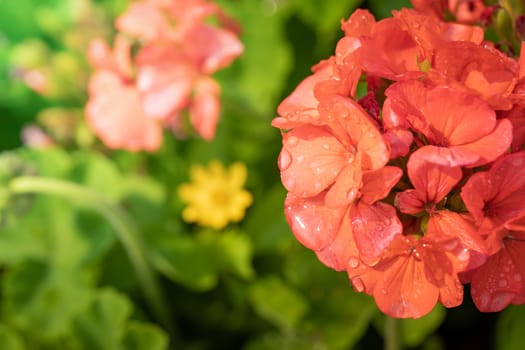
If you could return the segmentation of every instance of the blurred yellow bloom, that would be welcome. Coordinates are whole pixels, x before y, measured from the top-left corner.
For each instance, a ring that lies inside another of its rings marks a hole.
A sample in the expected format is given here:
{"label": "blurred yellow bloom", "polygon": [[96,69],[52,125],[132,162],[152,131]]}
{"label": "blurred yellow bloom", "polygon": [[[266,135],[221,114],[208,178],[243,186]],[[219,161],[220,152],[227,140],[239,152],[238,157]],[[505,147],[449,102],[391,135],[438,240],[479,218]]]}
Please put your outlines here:
{"label": "blurred yellow bloom", "polygon": [[237,162],[226,169],[223,164],[216,160],[212,160],[209,164],[207,168],[199,165],[192,166],[190,172],[190,183],[181,184],[178,190],[181,198],[187,205],[182,214],[183,220],[187,222],[195,222],[202,226],[210,227],[217,230],[224,228],[230,221],[237,222],[241,220],[244,216],[246,208],[251,204],[253,199],[251,194],[243,188],[247,175],[247,170],[244,164]]}

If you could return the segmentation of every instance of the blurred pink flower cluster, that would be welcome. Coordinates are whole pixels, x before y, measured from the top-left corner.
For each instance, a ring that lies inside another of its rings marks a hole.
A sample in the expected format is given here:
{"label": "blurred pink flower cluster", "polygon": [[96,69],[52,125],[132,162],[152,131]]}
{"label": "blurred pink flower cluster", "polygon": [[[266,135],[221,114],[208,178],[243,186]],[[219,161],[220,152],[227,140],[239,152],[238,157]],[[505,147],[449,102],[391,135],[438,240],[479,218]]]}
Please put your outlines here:
{"label": "blurred pink flower cluster", "polygon": [[[239,27],[217,4],[204,0],[145,0],[132,3],[124,13],[116,19],[115,26],[118,31],[112,48],[103,39],[95,39],[89,47],[89,60],[95,70],[90,79],[88,88],[89,98],[86,108],[87,123],[107,147],[115,149],[156,151],[161,145],[163,128],[169,128],[176,133],[182,131],[185,114],[198,135],[207,140],[213,139],[220,112],[220,86],[210,75],[231,64],[243,51],[243,46],[238,38]],[[216,25],[210,23],[210,18],[215,19]]]}

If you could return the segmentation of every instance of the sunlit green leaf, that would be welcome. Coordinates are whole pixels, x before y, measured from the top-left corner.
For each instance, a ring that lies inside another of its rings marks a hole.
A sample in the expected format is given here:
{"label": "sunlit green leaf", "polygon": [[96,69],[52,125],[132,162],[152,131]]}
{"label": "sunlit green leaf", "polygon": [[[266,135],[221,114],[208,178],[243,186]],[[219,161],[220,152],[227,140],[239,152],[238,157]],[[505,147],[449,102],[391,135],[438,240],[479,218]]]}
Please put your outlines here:
{"label": "sunlit green leaf", "polygon": [[525,343],[525,305],[516,306],[510,305],[501,313],[497,322],[496,335],[496,348],[499,350],[522,350]]}
{"label": "sunlit green leaf", "polygon": [[217,240],[217,249],[216,251],[219,256],[219,260],[223,263],[223,268],[226,270],[230,270],[241,277],[246,278],[250,278],[255,274],[251,263],[252,255],[252,247],[251,242],[248,237],[242,234],[233,232],[226,232],[218,235]]}
{"label": "sunlit green leaf", "polygon": [[26,347],[21,336],[12,330],[5,326],[0,324],[0,345],[3,350],[25,350]]}
{"label": "sunlit green leaf", "polygon": [[121,342],[125,334],[125,323],[132,311],[132,306],[129,300],[122,295],[110,289],[106,289],[99,292],[95,295],[89,308],[75,319],[73,325],[73,339],[74,349],[83,350],[117,350],[122,349]]}
{"label": "sunlit green leaf", "polygon": [[403,340],[406,346],[414,347],[419,345],[433,333],[434,333],[442,323],[445,317],[445,309],[438,303],[429,314],[417,319],[403,319],[402,324]]}
{"label": "sunlit green leaf", "polygon": [[293,239],[293,236],[285,219],[284,212],[284,201],[286,193],[282,185],[278,184],[264,192],[264,196],[256,199],[254,204],[244,222],[244,228],[252,240],[254,245],[255,252],[260,253],[283,250],[289,246]]}
{"label": "sunlit green leaf", "polygon": [[275,276],[257,280],[250,288],[250,300],[253,307],[259,316],[279,327],[283,329],[293,329],[307,313],[309,307],[307,302],[303,296],[298,292],[282,282],[279,278]]}
{"label": "sunlit green leaf", "polygon": [[127,328],[127,331],[123,341],[123,349],[128,350],[163,350],[168,348],[168,340],[166,334],[157,327],[150,324],[135,322],[130,322]]}
{"label": "sunlit green leaf", "polygon": [[198,241],[192,237],[188,237],[177,235],[165,235],[162,237],[157,237],[155,241],[151,241],[151,256],[153,265],[162,273],[171,279],[195,290],[208,290],[216,285],[218,278],[218,267],[215,260],[209,258],[214,256],[209,244],[205,242]]}
{"label": "sunlit green leaf", "polygon": [[2,302],[7,317],[18,327],[32,334],[38,339],[55,340],[64,335],[68,332],[72,318],[81,313],[87,303],[90,293],[89,287],[81,275],[60,272],[43,263],[34,261],[27,261],[8,271],[4,281]]}

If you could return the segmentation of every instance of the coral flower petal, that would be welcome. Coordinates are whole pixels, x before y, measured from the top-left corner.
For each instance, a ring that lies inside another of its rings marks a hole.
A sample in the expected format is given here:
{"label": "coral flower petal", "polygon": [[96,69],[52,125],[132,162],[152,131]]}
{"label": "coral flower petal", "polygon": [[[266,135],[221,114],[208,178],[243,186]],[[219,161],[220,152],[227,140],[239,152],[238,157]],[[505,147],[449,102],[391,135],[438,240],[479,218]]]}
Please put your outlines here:
{"label": "coral flower petal", "polygon": [[339,230],[342,218],[347,209],[346,207],[335,208],[326,206],[325,201],[325,192],[314,197],[308,198],[302,198],[288,192],[285,202],[285,214],[292,231],[298,240],[306,247],[316,251],[323,249],[333,242]]}
{"label": "coral flower petal", "polygon": [[348,98],[336,95],[333,95],[320,101],[319,109],[321,116],[325,119],[335,135],[343,143],[347,145],[349,152],[362,152],[362,166],[363,170],[374,170],[383,167],[389,161],[389,151],[388,146],[376,124],[366,112],[361,107],[358,103]]}
{"label": "coral flower petal", "polygon": [[442,147],[431,145],[427,145],[418,149],[413,153],[412,157],[417,157],[424,160],[444,166],[453,167],[468,165],[476,163],[480,159],[479,155],[464,148],[452,147]]}
{"label": "coral flower petal", "polygon": [[[376,266],[376,268],[384,269],[384,273],[380,276],[374,289],[373,295],[379,309],[391,317],[404,318],[419,318],[430,312],[437,302],[439,295],[439,289],[427,280],[425,263],[420,259],[416,258],[415,254],[408,254],[405,252],[410,251],[411,246],[406,244],[396,257],[392,257],[390,261],[382,263],[382,267]],[[397,240],[405,240],[402,236]]]}
{"label": "coral flower petal", "polygon": [[171,29],[168,20],[159,7],[143,2],[137,2],[131,4],[125,13],[119,16],[115,21],[115,25],[118,30],[132,37],[147,41],[150,41],[167,37]]}
{"label": "coral flower petal", "polygon": [[426,194],[427,202],[436,203],[440,202],[452,189],[459,181],[463,175],[460,167],[453,167],[445,166],[434,163],[428,162],[414,154],[410,158],[407,164],[407,170],[409,178],[415,189]]}
{"label": "coral flower petal", "polygon": [[222,68],[229,66],[243,51],[244,47],[233,32],[221,28],[217,28],[209,25],[200,25],[195,27],[187,33],[185,40],[184,51],[201,72],[205,74],[211,74]]}
{"label": "coral flower petal", "polygon": [[354,237],[362,259],[366,261],[372,261],[382,253],[384,249],[388,246],[395,236],[402,233],[403,227],[396,214],[395,208],[388,204],[380,202],[369,205],[360,201],[350,211],[350,215]]}
{"label": "coral flower petal", "polygon": [[108,71],[98,71],[92,77],[89,84],[90,99],[86,106],[86,115],[88,123],[95,132],[109,148],[120,148],[132,151],[142,150],[153,151],[160,147],[162,140],[162,129],[158,121],[150,118],[143,113],[139,93],[132,87],[122,84],[120,77]]}
{"label": "coral flower petal", "polygon": [[507,151],[511,144],[512,140],[512,123],[506,119],[498,121],[496,126],[492,132],[486,136],[483,137],[478,140],[468,144],[460,145],[451,147],[451,150],[456,153],[472,152],[480,156],[478,160],[471,164],[464,164],[470,167],[474,167],[486,164],[493,161]]}
{"label": "coral flower petal", "polygon": [[272,122],[273,127],[283,128],[287,129],[302,125],[305,123],[319,124],[319,112],[317,111],[318,101],[314,95],[314,88],[318,83],[329,79],[331,75],[331,66],[325,65],[303,80],[288,97],[283,100],[278,107],[277,111],[280,117],[275,118]]}
{"label": "coral flower petal", "polygon": [[497,253],[489,257],[484,265],[479,268],[472,277],[471,288],[472,299],[479,310],[483,312],[495,312],[500,311],[510,304],[517,294],[519,294],[523,288],[523,280],[513,277],[520,273],[517,270],[507,249],[502,249]]}
{"label": "coral flower petal", "polygon": [[347,153],[343,145],[325,128],[306,125],[283,134],[283,147],[279,159],[279,164],[283,184],[287,190],[297,195],[304,197],[309,197],[317,195],[324,190],[334,182],[341,171],[350,161],[345,155]]}
{"label": "coral flower petal", "polygon": [[211,140],[214,138],[220,112],[220,101],[219,97],[220,93],[220,87],[216,81],[208,77],[204,77],[196,81],[194,88],[195,94],[190,109],[190,122],[201,137],[206,140]]}
{"label": "coral flower petal", "polygon": [[138,67],[137,78],[137,89],[143,93],[144,109],[149,116],[160,118],[167,118],[175,111],[183,107],[188,104],[191,91],[197,73],[195,69],[177,49],[159,46],[145,46],[139,52],[136,57],[136,62]]}
{"label": "coral flower petal", "polygon": [[360,191],[361,195],[360,200],[366,203],[371,204],[386,197],[390,192],[392,188],[396,185],[403,174],[402,169],[392,166],[386,166],[377,170],[364,172],[362,179],[363,185]]}
{"label": "coral flower petal", "polygon": [[[469,143],[475,141],[488,134],[494,129],[496,122],[495,112],[483,101],[473,95],[443,87],[439,87],[428,91],[427,98],[424,107],[424,113],[427,120],[438,133],[437,138],[445,137],[449,145],[459,145]],[[434,140],[439,144],[440,140]]]}
{"label": "coral flower petal", "polygon": [[428,222],[427,231],[427,235],[438,235],[442,237],[458,238],[464,247],[478,252],[485,253],[485,247],[482,239],[478,231],[474,225],[463,217],[461,214],[447,210],[439,210],[432,214]]}

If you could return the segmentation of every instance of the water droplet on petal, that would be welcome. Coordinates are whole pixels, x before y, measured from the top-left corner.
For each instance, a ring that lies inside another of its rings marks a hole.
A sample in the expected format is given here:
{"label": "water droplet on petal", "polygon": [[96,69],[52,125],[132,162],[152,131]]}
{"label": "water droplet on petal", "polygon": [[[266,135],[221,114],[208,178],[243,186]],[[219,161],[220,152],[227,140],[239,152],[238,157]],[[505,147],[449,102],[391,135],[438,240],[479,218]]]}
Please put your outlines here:
{"label": "water droplet on petal", "polygon": [[278,165],[281,171],[285,171],[290,166],[292,162],[292,158],[290,153],[288,150],[284,149],[282,149],[278,159]]}
{"label": "water droplet on petal", "polygon": [[470,257],[470,255],[468,249],[464,248],[457,254],[457,259],[461,262],[466,262]]}
{"label": "water droplet on petal", "polygon": [[357,257],[350,257],[348,263],[348,265],[352,268],[357,268],[359,265],[359,261]]}
{"label": "water droplet on petal", "polygon": [[522,278],[521,274],[517,273],[513,276],[514,281],[519,282],[523,281],[522,280]]}
{"label": "water droplet on petal", "polygon": [[304,161],[305,157],[304,155],[299,155],[296,157],[296,161],[299,163],[302,163]]}
{"label": "water droplet on petal", "polygon": [[507,287],[508,283],[509,282],[505,279],[500,280],[498,282],[498,286],[502,288],[503,288]]}
{"label": "water droplet on petal", "polygon": [[330,149],[330,145],[326,143],[322,145],[323,149],[328,150]]}
{"label": "water droplet on petal", "polygon": [[514,158],[512,161],[512,165],[516,167],[521,167],[523,162],[521,158]]}
{"label": "water droplet on petal", "polygon": [[363,292],[365,289],[365,287],[362,280],[358,277],[355,277],[351,279],[351,282],[355,291],[359,292]]}
{"label": "water droplet on petal", "polygon": [[294,136],[289,136],[291,137],[288,137],[286,142],[288,146],[293,147],[294,147],[299,143],[299,139],[298,138]]}
{"label": "water droplet on petal", "polygon": [[353,189],[349,190],[346,194],[347,200],[352,201],[356,198],[357,194],[358,191],[356,189]]}

